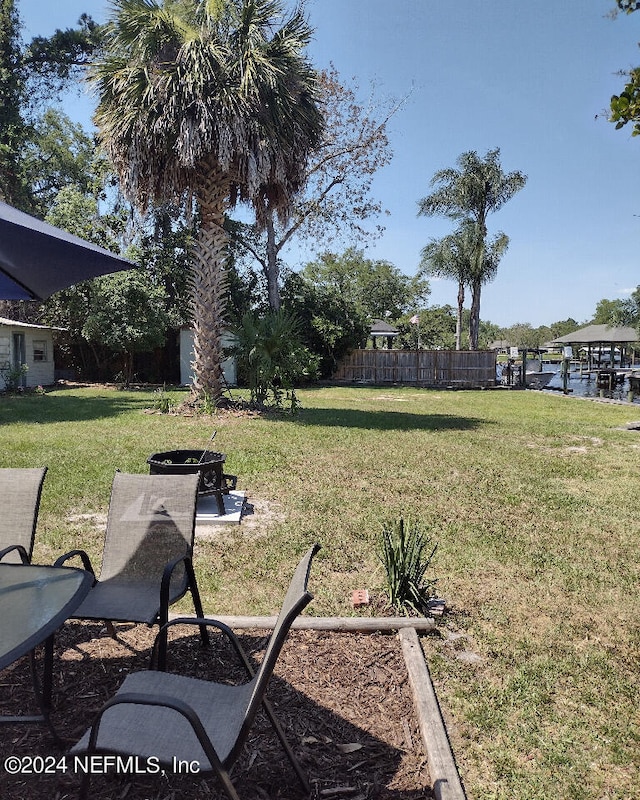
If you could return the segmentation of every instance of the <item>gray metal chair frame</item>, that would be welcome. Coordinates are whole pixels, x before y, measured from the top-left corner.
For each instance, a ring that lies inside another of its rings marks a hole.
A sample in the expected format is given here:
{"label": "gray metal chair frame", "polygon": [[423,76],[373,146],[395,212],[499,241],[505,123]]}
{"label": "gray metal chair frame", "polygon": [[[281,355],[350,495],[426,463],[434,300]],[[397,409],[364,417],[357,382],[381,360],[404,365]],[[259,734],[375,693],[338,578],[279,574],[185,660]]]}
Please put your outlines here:
{"label": "gray metal chair frame", "polygon": [[[71,618],[105,620],[110,624],[114,622],[134,622],[164,626],[168,620],[169,606],[191,591],[196,617],[203,617],[203,612],[192,561],[199,475],[169,475],[128,474],[116,472],[111,493],[100,576],[97,580],[88,554],[82,550],[73,550],[57,559],[54,566],[61,566],[74,557],[80,558],[83,567],[94,575],[94,586]],[[163,664],[166,648],[166,630],[159,647],[159,663]],[[204,624],[201,628],[202,643],[208,645],[208,633]]]}
{"label": "gray metal chair frame", "polygon": [[40,468],[0,468],[0,498],[4,507],[0,516],[0,559],[7,562],[27,564],[31,562],[43,483],[48,467]]}
{"label": "gray metal chair frame", "polygon": [[[199,762],[199,774],[216,773],[229,800],[240,800],[228,774],[245,744],[258,709],[262,706],[278,737],[304,791],[309,794],[310,789],[306,776],[264,694],[292,622],[314,597],[306,590],[312,559],[320,547],[316,544],[302,558],[293,576],[274,629],[259,668],[255,670],[236,636],[228,626],[214,619],[177,618],[168,623],[167,627],[178,624],[204,624],[216,628],[228,637],[247,674],[248,681],[240,685],[229,685],[156,670],[142,671],[128,675],[116,695],[103,706],[90,728],[71,752],[77,754],[111,753],[158,759],[160,763],[169,767],[181,762]],[[86,799],[91,776],[84,775],[79,796]]]}

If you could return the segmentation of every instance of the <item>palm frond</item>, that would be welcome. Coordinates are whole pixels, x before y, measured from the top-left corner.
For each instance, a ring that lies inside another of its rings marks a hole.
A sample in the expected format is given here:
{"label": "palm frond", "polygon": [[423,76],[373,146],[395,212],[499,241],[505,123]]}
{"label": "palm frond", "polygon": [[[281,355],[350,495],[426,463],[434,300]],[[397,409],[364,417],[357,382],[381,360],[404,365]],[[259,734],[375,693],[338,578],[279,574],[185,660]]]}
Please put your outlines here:
{"label": "palm frond", "polygon": [[260,218],[269,207],[286,213],[292,194],[299,188],[309,151],[320,141],[322,126],[317,75],[304,52],[312,31],[298,9],[285,18],[282,0],[211,0],[206,4],[186,0],[113,0],[114,17],[110,23],[104,58],[94,66],[90,76],[99,100],[95,119],[102,139],[123,181],[123,189],[143,208],[151,200],[170,199],[197,188],[201,166],[219,169],[229,177],[230,201],[243,200],[253,203]]}

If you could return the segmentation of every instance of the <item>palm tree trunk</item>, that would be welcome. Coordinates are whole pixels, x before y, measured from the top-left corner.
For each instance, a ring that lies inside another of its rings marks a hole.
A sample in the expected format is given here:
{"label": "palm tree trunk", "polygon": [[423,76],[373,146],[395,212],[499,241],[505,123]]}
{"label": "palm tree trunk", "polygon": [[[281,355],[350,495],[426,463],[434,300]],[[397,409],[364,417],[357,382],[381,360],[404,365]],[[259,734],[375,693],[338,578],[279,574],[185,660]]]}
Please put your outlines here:
{"label": "palm tree trunk", "polygon": [[456,342],[455,349],[460,352],[461,348],[462,324],[463,310],[465,295],[464,281],[459,281],[458,286],[457,305],[456,328]]}
{"label": "palm tree trunk", "polygon": [[478,350],[480,315],[480,302],[481,288],[484,277],[483,268],[486,247],[485,242],[487,233],[485,219],[483,215],[478,222],[477,226],[479,235],[477,246],[476,261],[471,283],[472,293],[472,299],[469,326],[470,350]]}
{"label": "palm tree trunk", "polygon": [[193,250],[192,277],[192,303],[194,334],[194,376],[192,390],[198,397],[207,396],[215,400],[219,398],[223,390],[222,369],[223,356],[221,340],[226,321],[226,278],[225,263],[227,255],[227,236],[223,227],[226,205],[229,194],[229,180],[225,173],[215,169],[209,171],[195,193],[201,216],[201,224]]}
{"label": "palm tree trunk", "polygon": [[472,285],[472,299],[469,326],[470,350],[478,350],[479,333],[480,311],[480,300],[482,281],[478,278],[474,278]]}
{"label": "palm tree trunk", "polygon": [[280,310],[279,279],[278,248],[276,244],[274,218],[273,209],[268,209],[266,219],[266,231],[267,237],[265,271],[265,275],[267,282],[269,303],[271,310],[276,311]]}

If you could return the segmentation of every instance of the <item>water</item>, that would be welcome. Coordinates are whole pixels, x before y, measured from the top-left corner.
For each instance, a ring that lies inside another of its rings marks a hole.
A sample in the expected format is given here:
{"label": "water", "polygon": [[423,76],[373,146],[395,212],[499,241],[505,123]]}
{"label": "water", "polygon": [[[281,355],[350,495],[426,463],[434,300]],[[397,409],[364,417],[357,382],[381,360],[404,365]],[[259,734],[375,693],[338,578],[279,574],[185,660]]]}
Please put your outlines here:
{"label": "water", "polygon": [[[614,387],[612,391],[602,390],[598,387],[596,379],[596,374],[592,372],[590,378],[585,375],[581,377],[579,371],[570,371],[567,386],[573,396],[596,398],[602,396],[611,399],[628,402],[628,394],[630,389],[628,380],[626,379],[621,383],[617,383]],[[562,390],[563,386],[563,381],[561,372],[558,365],[557,372],[546,387],[547,390]],[[554,365],[544,364],[544,371],[550,371],[554,369]],[[640,404],[640,396],[634,396],[633,404]]]}

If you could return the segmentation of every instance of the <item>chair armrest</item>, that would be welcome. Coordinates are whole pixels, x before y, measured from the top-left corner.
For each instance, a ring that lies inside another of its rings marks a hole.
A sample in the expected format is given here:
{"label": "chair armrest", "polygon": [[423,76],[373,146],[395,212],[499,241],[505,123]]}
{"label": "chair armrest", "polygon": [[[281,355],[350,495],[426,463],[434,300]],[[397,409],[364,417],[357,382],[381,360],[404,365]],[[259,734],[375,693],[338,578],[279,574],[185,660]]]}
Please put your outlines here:
{"label": "chair armrest", "polygon": [[218,620],[211,618],[183,617],[178,617],[169,621],[162,625],[156,637],[152,651],[151,664],[154,669],[160,668],[154,665],[156,660],[158,645],[160,638],[164,637],[166,642],[167,633],[168,629],[174,625],[181,624],[211,627],[216,628],[226,635],[233,646],[240,660],[246,671],[249,678],[252,678],[255,674],[255,669],[249,659],[238,638],[230,627]]}
{"label": "chair armrest", "polygon": [[27,565],[31,562],[28,554],[25,549],[22,545],[13,545],[5,548],[0,551],[0,561],[8,554],[15,551],[19,554],[22,564]]}
{"label": "chair armrest", "polygon": [[69,552],[57,558],[53,565],[53,566],[58,567],[62,566],[69,560],[75,557],[80,557],[84,569],[92,575],[95,583],[95,573],[88,555],[84,550],[76,549]]}

